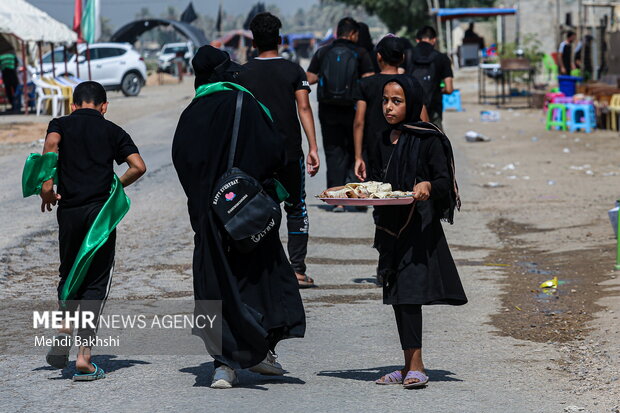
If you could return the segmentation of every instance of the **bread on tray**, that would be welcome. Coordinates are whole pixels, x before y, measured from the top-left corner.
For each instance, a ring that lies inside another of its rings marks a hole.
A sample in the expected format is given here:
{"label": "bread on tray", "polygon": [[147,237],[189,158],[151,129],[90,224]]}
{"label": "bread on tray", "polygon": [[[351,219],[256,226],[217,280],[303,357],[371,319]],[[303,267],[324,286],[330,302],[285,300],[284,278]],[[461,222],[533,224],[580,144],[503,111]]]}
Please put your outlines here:
{"label": "bread on tray", "polygon": [[413,197],[413,192],[396,191],[392,191],[391,184],[373,181],[358,183],[350,183],[344,186],[330,188],[322,192],[318,197],[321,198],[351,198],[374,199],[381,199],[392,198],[409,197]]}

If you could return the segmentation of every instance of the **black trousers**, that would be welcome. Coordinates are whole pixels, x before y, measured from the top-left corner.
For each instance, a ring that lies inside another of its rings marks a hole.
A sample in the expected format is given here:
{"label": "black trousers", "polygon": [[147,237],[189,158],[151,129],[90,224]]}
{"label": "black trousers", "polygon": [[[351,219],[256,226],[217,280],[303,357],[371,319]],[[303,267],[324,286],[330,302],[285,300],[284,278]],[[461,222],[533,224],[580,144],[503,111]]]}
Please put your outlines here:
{"label": "black trousers", "polygon": [[[67,311],[76,311],[79,306],[81,312],[92,312],[96,321],[103,310],[109,291],[114,264],[116,231],[113,231],[107,241],[96,253],[92,261],[87,274],[77,292],[76,296],[72,298],[62,310]],[[60,280],[58,287],[59,300],[60,294],[69,274],[86,234],[104,204],[99,202],[82,206],[69,208],[59,207],[57,211],[59,230],[60,268],[59,266]],[[76,334],[83,339],[95,339],[97,330],[81,325]]]}
{"label": "black trousers", "polygon": [[305,200],[306,196],[305,189],[305,166],[303,152],[297,158],[287,163],[277,174],[277,178],[284,186],[290,196],[285,202],[284,208],[286,213],[287,220],[288,240],[287,247],[290,261],[292,266],[296,273],[305,275],[306,271],[306,267],[305,260],[307,253],[309,222]]}
{"label": "black trousers", "polygon": [[344,185],[350,182],[357,182],[353,169],[354,165],[354,155],[353,126],[355,111],[353,107],[328,107],[320,106],[319,111],[319,118],[321,126],[323,144],[323,148],[325,153],[327,186],[329,188]]}
{"label": "black trousers", "polygon": [[403,350],[421,348],[422,346],[422,312],[421,305],[405,304],[393,305],[401,345]]}
{"label": "black trousers", "polygon": [[15,69],[3,69],[2,72],[2,77],[6,95],[9,102],[10,102],[12,109],[14,109],[19,106],[14,100],[16,89],[19,84],[18,78],[17,77],[17,73]]}

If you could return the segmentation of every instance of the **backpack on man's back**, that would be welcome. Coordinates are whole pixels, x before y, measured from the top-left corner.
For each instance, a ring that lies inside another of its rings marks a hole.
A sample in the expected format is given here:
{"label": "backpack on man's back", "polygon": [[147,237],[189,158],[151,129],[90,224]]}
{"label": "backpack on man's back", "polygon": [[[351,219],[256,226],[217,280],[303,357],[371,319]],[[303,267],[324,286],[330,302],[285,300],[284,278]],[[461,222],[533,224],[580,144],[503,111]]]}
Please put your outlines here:
{"label": "backpack on man's back", "polygon": [[355,88],[358,87],[359,79],[358,64],[359,66],[359,55],[353,47],[345,44],[335,44],[328,47],[322,59],[320,68],[318,84],[318,102],[323,103],[337,105],[354,105],[355,101]]}
{"label": "backpack on man's back", "polygon": [[410,50],[406,53],[408,73],[418,80],[423,89],[424,93],[423,101],[428,109],[433,99],[439,79],[438,79],[436,65],[434,61],[439,54],[439,51],[433,50],[428,56],[422,56],[417,47]]}

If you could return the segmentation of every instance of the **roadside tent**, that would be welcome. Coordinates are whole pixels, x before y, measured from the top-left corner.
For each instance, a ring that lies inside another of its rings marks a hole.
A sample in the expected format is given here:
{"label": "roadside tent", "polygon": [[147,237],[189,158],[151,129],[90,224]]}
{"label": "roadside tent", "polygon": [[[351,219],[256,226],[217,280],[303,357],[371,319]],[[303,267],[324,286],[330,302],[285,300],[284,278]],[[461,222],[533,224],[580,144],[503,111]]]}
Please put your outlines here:
{"label": "roadside tent", "polygon": [[36,42],[40,41],[49,43],[70,44],[77,41],[77,35],[66,25],[54,19],[46,13],[23,0],[2,0],[0,3],[0,34],[16,36],[20,40],[27,42]]}

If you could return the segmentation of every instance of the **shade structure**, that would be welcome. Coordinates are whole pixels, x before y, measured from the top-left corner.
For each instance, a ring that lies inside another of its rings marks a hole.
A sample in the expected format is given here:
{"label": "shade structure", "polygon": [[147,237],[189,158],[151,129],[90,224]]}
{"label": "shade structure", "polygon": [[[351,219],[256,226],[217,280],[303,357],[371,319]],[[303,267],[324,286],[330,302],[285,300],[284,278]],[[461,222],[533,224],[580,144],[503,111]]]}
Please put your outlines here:
{"label": "shade structure", "polygon": [[0,0],[0,34],[17,36],[20,39],[27,42],[46,42],[60,44],[69,44],[77,41],[77,35],[69,27],[53,18],[43,11],[23,0]]}
{"label": "shade structure", "polygon": [[439,16],[442,21],[471,17],[490,17],[506,15],[513,15],[517,13],[517,9],[511,8],[440,8],[438,9],[432,9],[431,14],[435,16]]}
{"label": "shade structure", "polygon": [[150,18],[148,19],[142,19],[131,22],[123,26],[114,33],[111,37],[111,42],[122,42],[135,43],[140,35],[159,26],[170,26],[190,40],[196,48],[209,43],[206,37],[202,30],[190,24],[184,22],[168,19]]}

